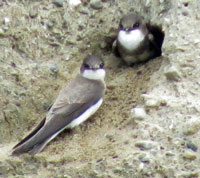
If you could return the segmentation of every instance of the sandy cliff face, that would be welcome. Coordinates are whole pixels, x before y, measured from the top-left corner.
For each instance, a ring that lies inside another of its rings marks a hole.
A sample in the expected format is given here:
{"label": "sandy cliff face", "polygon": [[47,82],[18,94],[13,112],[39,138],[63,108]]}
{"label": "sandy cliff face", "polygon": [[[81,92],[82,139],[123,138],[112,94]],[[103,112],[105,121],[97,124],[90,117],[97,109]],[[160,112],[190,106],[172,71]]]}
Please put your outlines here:
{"label": "sandy cliff face", "polygon": [[[0,135],[0,177],[82,177],[187,177],[200,177],[200,159],[199,155],[200,137],[200,111],[199,107],[200,89],[200,27],[199,2],[193,1],[165,1],[151,0],[142,2],[130,0],[122,1],[118,0],[90,1],[84,0],[80,5],[72,5],[76,1],[52,0],[46,1],[0,1]],[[11,148],[31,130],[45,116],[45,112],[63,86],[78,73],[82,58],[91,53],[99,54],[104,58],[107,68],[107,90],[104,103],[99,111],[88,121],[70,132],[64,132],[48,145],[43,152],[33,157],[26,155],[15,157],[9,156]],[[122,66],[120,60],[111,53],[108,41],[115,34],[120,18],[130,11],[138,12],[153,24],[160,26],[165,33],[162,56],[143,64],[132,67]]]}

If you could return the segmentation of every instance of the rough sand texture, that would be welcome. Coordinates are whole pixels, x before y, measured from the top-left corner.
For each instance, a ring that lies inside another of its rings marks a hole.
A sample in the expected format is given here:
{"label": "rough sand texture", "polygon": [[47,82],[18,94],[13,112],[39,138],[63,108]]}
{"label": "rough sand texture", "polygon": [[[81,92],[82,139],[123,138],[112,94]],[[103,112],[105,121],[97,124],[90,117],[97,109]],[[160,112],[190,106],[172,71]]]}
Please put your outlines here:
{"label": "rough sand texture", "polygon": [[[99,2],[95,0],[85,0],[78,6],[70,5],[69,0],[57,0],[55,4],[50,0],[42,1],[9,0],[0,2],[0,136],[0,177],[33,177],[100,178],[117,177],[127,178],[200,177],[200,131],[200,40],[200,9],[198,1],[176,0],[172,1],[168,0],[151,0],[145,1],[135,0],[103,0]],[[34,157],[27,155],[16,157],[9,156],[11,148],[29,132],[45,116],[45,112],[63,86],[78,73],[82,58],[91,53],[99,54],[104,58],[107,68],[106,82],[108,87],[104,103],[98,112],[88,121],[70,132],[63,132],[57,138],[45,147],[44,151]],[[120,18],[127,13],[134,10],[138,12],[153,24],[160,25],[165,33],[162,56],[146,63],[131,67],[122,66],[119,59],[115,57],[107,47],[107,41],[115,34]],[[140,119],[134,118],[130,111],[135,107],[145,108],[146,114]]]}

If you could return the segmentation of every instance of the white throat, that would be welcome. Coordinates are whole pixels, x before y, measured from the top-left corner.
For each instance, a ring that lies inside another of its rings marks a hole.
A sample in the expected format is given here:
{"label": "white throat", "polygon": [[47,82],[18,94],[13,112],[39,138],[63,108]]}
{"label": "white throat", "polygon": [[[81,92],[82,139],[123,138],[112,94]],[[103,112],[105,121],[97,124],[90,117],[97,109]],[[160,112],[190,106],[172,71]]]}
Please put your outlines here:
{"label": "white throat", "polygon": [[82,76],[88,79],[93,80],[100,80],[104,81],[105,75],[106,74],[105,69],[99,69],[95,70],[89,69],[85,69],[83,73],[82,72]]}
{"label": "white throat", "polygon": [[140,30],[136,29],[138,30],[133,30],[128,33],[126,31],[122,30],[120,30],[118,36],[118,40],[121,44],[122,45],[127,49],[129,50],[133,50],[136,49],[141,42],[144,38],[144,34],[140,31],[142,30]]}

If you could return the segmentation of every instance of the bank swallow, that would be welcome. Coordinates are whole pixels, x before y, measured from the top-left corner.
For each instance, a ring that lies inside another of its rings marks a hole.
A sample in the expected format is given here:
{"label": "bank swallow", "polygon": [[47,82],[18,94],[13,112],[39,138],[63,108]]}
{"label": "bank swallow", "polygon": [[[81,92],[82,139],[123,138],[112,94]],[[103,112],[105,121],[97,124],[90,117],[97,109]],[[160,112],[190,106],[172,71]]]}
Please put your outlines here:
{"label": "bank swallow", "polygon": [[154,40],[154,36],[150,33],[144,20],[141,16],[135,14],[134,12],[123,17],[120,21],[117,39],[115,44],[119,55],[128,65],[131,65],[137,63],[143,62],[155,57],[159,56],[160,52],[160,50],[156,44]]}
{"label": "bank swallow", "polygon": [[95,55],[91,55],[85,58],[80,69],[80,73],[60,92],[54,103],[46,114],[46,116],[32,132],[15,146],[14,146],[13,150],[12,155],[19,155],[24,153],[28,153],[33,155],[41,151],[45,146],[49,142],[65,129],[70,128],[77,126],[86,120],[97,111],[102,104],[103,100],[103,96],[105,92],[105,84],[104,80],[106,73],[104,67],[104,63],[101,57]]}

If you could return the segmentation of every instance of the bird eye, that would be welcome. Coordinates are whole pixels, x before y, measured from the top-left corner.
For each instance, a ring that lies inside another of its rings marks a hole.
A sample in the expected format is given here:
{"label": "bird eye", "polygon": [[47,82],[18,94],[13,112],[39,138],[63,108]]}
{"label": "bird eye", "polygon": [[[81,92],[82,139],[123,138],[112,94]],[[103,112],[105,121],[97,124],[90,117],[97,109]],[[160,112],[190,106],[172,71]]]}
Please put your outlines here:
{"label": "bird eye", "polygon": [[104,63],[101,63],[100,66],[101,69],[104,68]]}
{"label": "bird eye", "polygon": [[87,69],[91,68],[90,67],[88,64],[84,64],[84,68]]}
{"label": "bird eye", "polygon": [[134,28],[135,28],[139,27],[139,23],[138,22],[134,24],[133,27]]}

